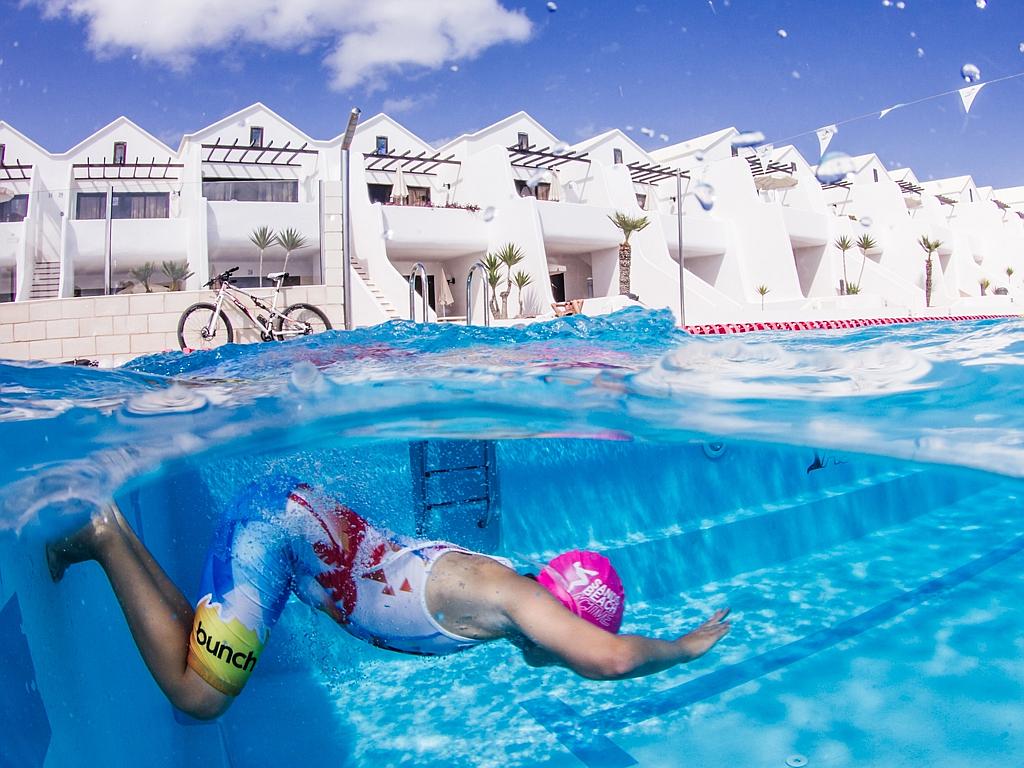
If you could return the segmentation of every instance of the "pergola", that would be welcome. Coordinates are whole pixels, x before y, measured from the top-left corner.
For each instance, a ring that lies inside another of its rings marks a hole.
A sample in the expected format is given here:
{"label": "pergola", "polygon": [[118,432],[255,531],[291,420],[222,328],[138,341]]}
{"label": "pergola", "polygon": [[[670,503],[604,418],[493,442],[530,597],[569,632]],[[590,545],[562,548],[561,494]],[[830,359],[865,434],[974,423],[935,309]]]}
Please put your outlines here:
{"label": "pergola", "polygon": [[851,182],[847,180],[836,181],[838,182],[826,183],[821,183],[822,189],[833,189],[840,188],[849,190],[851,186]]}
{"label": "pergola", "polygon": [[150,162],[140,162],[137,156],[135,163],[115,163],[103,161],[94,163],[88,157],[85,163],[72,164],[74,181],[135,180],[163,180],[174,181],[179,179],[179,170],[185,166],[180,163],[172,163],[169,157],[167,162],[158,163],[154,157]]}
{"label": "pergola", "polygon": [[648,163],[631,162],[627,165],[633,182],[645,184],[653,184],[661,181],[679,176],[689,179],[690,177],[688,172],[666,166]]}
{"label": "pergola", "polygon": [[396,171],[400,169],[405,173],[412,173],[426,175],[436,175],[433,170],[442,164],[461,165],[460,161],[454,159],[454,153],[442,158],[439,151],[431,155],[426,150],[414,155],[410,149],[400,154],[386,153],[364,153],[365,171]]}
{"label": "pergola", "polygon": [[319,151],[308,148],[308,142],[293,148],[290,141],[279,147],[275,147],[272,139],[267,145],[239,145],[238,138],[231,144],[221,144],[219,137],[214,144],[201,144],[201,148],[207,152],[202,162],[212,164],[248,165],[284,167],[296,167],[300,165],[295,159],[300,155],[316,155]]}
{"label": "pergola", "polygon": [[917,185],[905,180],[901,180],[896,182],[903,193],[909,193],[920,194],[924,191],[923,187]]}
{"label": "pergola", "polygon": [[941,204],[951,206],[955,205],[957,201],[949,197],[942,195],[935,195]]}
{"label": "pergola", "polygon": [[17,181],[28,180],[32,169],[32,165],[23,164],[19,161],[13,164],[0,163],[0,174],[3,174],[3,180],[12,181]]}
{"label": "pergola", "polygon": [[795,174],[796,168],[795,162],[786,163],[774,162],[770,162],[765,166],[762,162],[761,158],[755,155],[750,155],[745,158],[749,166],[753,176],[758,176],[767,175],[776,172],[786,173],[791,175]]}
{"label": "pergola", "polygon": [[590,164],[591,162],[586,153],[582,153],[570,151],[560,152],[553,151],[551,147],[544,147],[539,149],[533,144],[523,147],[517,144],[506,148],[510,155],[510,161],[513,166],[524,168],[553,170],[560,166],[573,161]]}

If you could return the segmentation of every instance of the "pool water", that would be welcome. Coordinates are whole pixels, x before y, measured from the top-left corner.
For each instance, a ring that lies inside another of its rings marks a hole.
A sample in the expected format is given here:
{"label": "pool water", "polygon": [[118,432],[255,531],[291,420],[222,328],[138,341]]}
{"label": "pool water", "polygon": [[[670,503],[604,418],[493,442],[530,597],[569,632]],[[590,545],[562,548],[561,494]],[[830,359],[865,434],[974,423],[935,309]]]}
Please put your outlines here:
{"label": "pool water", "polygon": [[[696,339],[675,331],[666,313],[629,310],[604,318],[575,317],[514,330],[392,324],[280,344],[150,356],[114,372],[0,362],[0,766],[136,765],[262,765],[699,766],[1005,766],[1024,753],[1024,622],[1018,610],[1024,560],[1023,411],[1019,375],[1024,325],[1008,320]],[[201,724],[173,711],[147,673],[104,576],[94,564],[75,566],[57,586],[47,577],[41,542],[73,527],[110,494],[171,578],[193,597],[212,528],[236,488],[265,472],[300,474],[380,523],[499,552],[525,569],[570,546],[598,549],[615,561],[628,591],[624,630],[674,638],[725,605],[733,607],[734,630],[707,656],[652,677],[619,682],[588,682],[562,669],[529,669],[509,644],[497,643],[438,660],[408,657],[367,647],[293,599],[246,691],[221,721]]]}

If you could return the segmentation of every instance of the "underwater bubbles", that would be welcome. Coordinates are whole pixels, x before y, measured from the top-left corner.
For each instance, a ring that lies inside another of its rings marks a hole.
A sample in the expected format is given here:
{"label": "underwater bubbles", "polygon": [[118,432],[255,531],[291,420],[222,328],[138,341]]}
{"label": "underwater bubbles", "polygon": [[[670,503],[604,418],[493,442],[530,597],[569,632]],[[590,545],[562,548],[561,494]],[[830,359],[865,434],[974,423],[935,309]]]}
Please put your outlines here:
{"label": "underwater bubbles", "polygon": [[124,413],[139,416],[156,416],[172,414],[192,413],[204,409],[208,403],[207,397],[178,383],[173,383],[169,388],[149,391],[132,398],[124,404]]}
{"label": "underwater bubbles", "polygon": [[715,190],[711,185],[705,182],[701,182],[694,188],[693,195],[704,210],[709,211],[714,207],[715,201]]}
{"label": "underwater bubbles", "polygon": [[987,0],[976,0],[976,8],[984,10],[987,6]]}
{"label": "underwater bubbles", "polygon": [[860,223],[862,227],[868,228],[872,226],[873,222],[872,217],[865,216],[860,218]]}
{"label": "underwater bubbles", "polygon": [[704,152],[699,151],[695,153],[694,157],[697,162],[704,162],[705,160],[705,156]]}
{"label": "underwater bubbles", "polygon": [[497,214],[497,210],[494,206],[489,206],[484,209],[483,214],[483,220],[486,222],[491,222],[496,218]]}
{"label": "underwater bubbles", "polygon": [[653,129],[646,127],[641,127],[640,130],[641,134],[645,135],[652,138],[654,137],[655,133]]}
{"label": "underwater bubbles", "polygon": [[781,28],[777,30],[777,34],[780,38],[785,39],[788,37],[788,32],[784,29]]}
{"label": "underwater bubbles", "polygon": [[394,231],[390,228],[386,228],[382,234],[382,238],[387,241],[392,240],[394,236]]}
{"label": "underwater bubbles", "polygon": [[1019,52],[1024,53],[1024,42],[1021,42],[1018,47]]}
{"label": "underwater bubbles", "polygon": [[822,158],[816,170],[816,176],[822,184],[833,184],[843,180],[855,170],[853,158],[843,152],[836,151],[826,153]]}
{"label": "underwater bubbles", "polygon": [[526,184],[529,188],[534,189],[540,184],[550,180],[550,172],[546,169],[542,168],[535,171],[526,182]]}
{"label": "underwater bubbles", "polygon": [[559,8],[555,2],[547,2],[546,5],[547,10],[552,13],[556,12]]}
{"label": "underwater bubbles", "polygon": [[742,131],[733,137],[732,142],[732,146],[738,148],[749,147],[764,143],[765,139],[763,132],[757,131]]}
{"label": "underwater bubbles", "polygon": [[970,83],[974,83],[981,79],[980,69],[975,65],[971,63],[966,63],[961,67],[960,74],[964,81]]}
{"label": "underwater bubbles", "polygon": [[919,47],[918,47],[916,51],[916,54],[918,58],[922,58],[925,56],[925,52],[923,48]]}
{"label": "underwater bubbles", "polygon": [[553,154],[560,155],[567,153],[570,149],[570,145],[564,141],[560,141],[552,147],[551,151]]}

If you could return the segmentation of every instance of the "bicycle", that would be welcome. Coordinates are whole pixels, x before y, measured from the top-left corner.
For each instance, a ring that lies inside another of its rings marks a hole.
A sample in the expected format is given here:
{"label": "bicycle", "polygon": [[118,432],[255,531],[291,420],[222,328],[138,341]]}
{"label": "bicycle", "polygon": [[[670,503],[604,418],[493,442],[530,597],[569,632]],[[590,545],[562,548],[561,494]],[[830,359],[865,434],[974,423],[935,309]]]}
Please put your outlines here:
{"label": "bicycle", "polygon": [[[226,298],[258,328],[262,341],[281,340],[316,333],[333,328],[322,310],[308,303],[292,304],[281,311],[277,310],[278,298],[285,279],[290,275],[286,272],[271,273],[266,276],[276,284],[273,299],[269,305],[258,297],[235,286],[231,281],[231,275],[238,270],[237,266],[214,277],[203,286],[217,289],[216,303],[200,302],[188,307],[182,314],[178,324],[177,337],[182,350],[209,349],[234,341],[234,329],[223,308]],[[255,315],[238,296],[247,297],[258,310]]]}

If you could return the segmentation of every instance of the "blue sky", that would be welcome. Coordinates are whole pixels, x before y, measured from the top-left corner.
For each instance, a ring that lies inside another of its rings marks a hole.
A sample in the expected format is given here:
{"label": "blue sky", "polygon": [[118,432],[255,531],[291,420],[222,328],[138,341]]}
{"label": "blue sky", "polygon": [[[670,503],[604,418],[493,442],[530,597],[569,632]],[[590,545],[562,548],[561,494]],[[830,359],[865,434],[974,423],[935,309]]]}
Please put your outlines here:
{"label": "blue sky", "polygon": [[[304,16],[285,0],[251,0],[242,12],[216,0],[149,0],[146,4],[103,0],[0,0],[0,117],[52,151],[64,151],[122,113],[175,147],[181,136],[253,102],[262,101],[317,139],[339,134],[347,111],[356,104],[368,115],[384,110],[432,143],[480,128],[522,108],[571,143],[612,127],[631,127],[639,145],[651,148],[686,139],[732,125],[763,131],[769,140],[781,139],[856,115],[961,87],[960,67],[968,61],[980,67],[983,81],[1024,71],[1024,1],[991,0],[980,10],[974,0],[904,0],[904,9],[878,0],[589,0],[559,0],[553,14],[542,0],[512,3],[495,0],[306,0]],[[994,84],[981,92],[968,117],[955,94],[842,126],[831,147],[852,154],[874,151],[887,163],[913,167],[922,180],[971,173],[980,185],[1024,185],[1020,132],[1024,119],[1024,77]],[[812,132],[793,142],[813,163],[818,147]],[[653,139],[639,133],[640,126],[656,131]]]}

